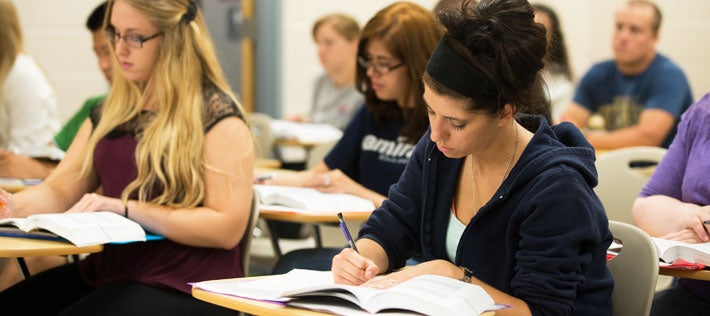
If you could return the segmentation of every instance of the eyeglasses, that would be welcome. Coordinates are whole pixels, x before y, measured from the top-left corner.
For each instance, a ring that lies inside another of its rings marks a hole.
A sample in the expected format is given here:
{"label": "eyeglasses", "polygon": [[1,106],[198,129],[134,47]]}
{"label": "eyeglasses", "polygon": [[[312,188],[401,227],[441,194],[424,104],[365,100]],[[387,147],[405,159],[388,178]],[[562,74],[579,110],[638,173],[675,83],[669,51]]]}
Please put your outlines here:
{"label": "eyeglasses", "polygon": [[132,48],[143,48],[143,43],[159,36],[161,32],[145,37],[140,35],[134,34],[130,34],[122,35],[116,31],[113,27],[109,27],[105,29],[105,35],[110,42],[115,46],[116,42],[122,39],[126,45]]}
{"label": "eyeglasses", "polygon": [[372,67],[374,72],[379,75],[386,75],[391,71],[404,65],[404,62],[400,62],[399,64],[393,65],[389,65],[385,63],[379,62],[375,62],[367,59],[361,56],[357,58],[358,65],[366,70]]}

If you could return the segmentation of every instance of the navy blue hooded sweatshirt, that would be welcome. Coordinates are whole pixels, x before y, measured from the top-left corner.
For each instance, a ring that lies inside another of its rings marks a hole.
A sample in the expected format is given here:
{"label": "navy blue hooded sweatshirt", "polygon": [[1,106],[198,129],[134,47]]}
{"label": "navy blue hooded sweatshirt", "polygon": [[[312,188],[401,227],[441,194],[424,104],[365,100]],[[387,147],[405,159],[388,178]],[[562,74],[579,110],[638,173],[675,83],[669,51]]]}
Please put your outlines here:
{"label": "navy blue hooded sweatshirt", "polygon": [[[564,123],[551,128],[541,116],[522,115],[517,121],[524,127],[534,132],[534,136],[498,190],[471,220],[464,231],[459,243],[454,265],[467,267],[482,281],[527,303],[533,315],[611,315],[612,277],[606,265],[606,251],[612,239],[604,209],[593,190],[597,183],[594,151],[581,133],[572,124]],[[451,215],[451,202],[464,159],[453,159],[445,157],[431,140],[429,130],[419,142],[400,180],[390,188],[388,198],[379,209],[374,211],[359,233],[359,237],[372,239],[382,246],[388,255],[390,270],[403,267],[407,259],[416,254],[426,260],[440,259],[449,260],[446,251],[447,226]]]}

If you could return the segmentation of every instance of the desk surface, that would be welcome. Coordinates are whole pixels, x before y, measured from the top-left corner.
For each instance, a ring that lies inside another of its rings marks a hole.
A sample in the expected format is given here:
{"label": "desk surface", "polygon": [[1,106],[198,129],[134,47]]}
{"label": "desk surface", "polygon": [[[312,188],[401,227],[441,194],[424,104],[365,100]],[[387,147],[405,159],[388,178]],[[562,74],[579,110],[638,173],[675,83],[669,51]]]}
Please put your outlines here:
{"label": "desk surface", "polygon": [[701,280],[710,281],[710,270],[679,270],[675,269],[659,268],[659,274],[681,278],[685,278]]}
{"label": "desk surface", "polygon": [[286,306],[279,303],[255,300],[227,295],[219,294],[206,291],[193,287],[192,292],[193,297],[214,304],[234,310],[256,315],[273,315],[277,316],[302,315],[332,315],[314,311]]}
{"label": "desk surface", "polygon": [[[192,292],[193,297],[214,304],[234,310],[256,315],[288,316],[293,315],[299,316],[304,315],[310,316],[333,315],[315,311],[291,307],[278,303],[262,301],[238,297],[214,293],[206,291],[193,287]],[[485,312],[480,316],[494,316],[496,312],[491,311]]]}
{"label": "desk surface", "polygon": [[99,252],[103,250],[103,245],[97,245],[78,247],[68,242],[48,240],[0,236],[0,257],[12,258],[23,257],[58,255],[68,255]]}
{"label": "desk surface", "polygon": [[[278,211],[260,210],[259,217],[268,220],[276,220],[289,222],[308,223],[338,223],[339,220],[336,214],[318,213],[314,214],[306,213],[299,213]],[[343,216],[346,221],[350,220],[357,221],[366,221],[372,212],[367,212],[343,212]]]}

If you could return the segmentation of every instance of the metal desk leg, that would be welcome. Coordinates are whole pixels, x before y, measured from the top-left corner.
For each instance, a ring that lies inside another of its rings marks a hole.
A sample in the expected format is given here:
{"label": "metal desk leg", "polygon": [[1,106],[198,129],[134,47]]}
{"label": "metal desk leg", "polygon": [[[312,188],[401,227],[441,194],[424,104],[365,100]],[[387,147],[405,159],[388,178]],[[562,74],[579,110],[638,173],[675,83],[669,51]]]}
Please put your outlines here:
{"label": "metal desk leg", "polygon": [[24,279],[27,279],[30,275],[30,273],[27,266],[25,261],[23,257],[18,257],[17,256],[16,261]]}
{"label": "metal desk leg", "polygon": [[320,225],[316,224],[314,224],[313,227],[315,236],[316,248],[322,248],[322,241],[321,237],[320,228],[319,230]]}
{"label": "metal desk leg", "polygon": [[278,241],[279,237],[277,231],[276,226],[273,221],[267,220],[267,224],[269,229],[269,234],[270,232],[272,246],[273,248],[277,258],[281,258],[282,254]]}

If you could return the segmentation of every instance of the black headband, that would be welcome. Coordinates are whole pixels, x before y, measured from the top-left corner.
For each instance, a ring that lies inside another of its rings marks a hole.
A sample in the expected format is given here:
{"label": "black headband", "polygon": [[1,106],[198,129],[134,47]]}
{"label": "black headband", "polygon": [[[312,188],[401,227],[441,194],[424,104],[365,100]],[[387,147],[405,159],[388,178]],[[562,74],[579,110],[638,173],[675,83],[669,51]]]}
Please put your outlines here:
{"label": "black headband", "polygon": [[181,19],[181,21],[185,23],[185,24],[189,24],[196,16],[197,12],[197,5],[195,1],[193,0],[194,1],[190,1],[190,3],[188,6],[187,10],[183,15]]}
{"label": "black headband", "polygon": [[487,94],[487,90],[493,88],[493,85],[484,75],[465,60],[442,40],[441,40],[430,57],[426,67],[427,73],[434,79],[443,85],[460,94],[471,98],[476,99]]}

